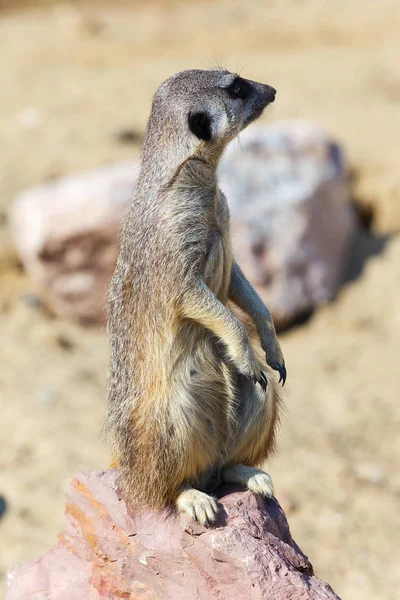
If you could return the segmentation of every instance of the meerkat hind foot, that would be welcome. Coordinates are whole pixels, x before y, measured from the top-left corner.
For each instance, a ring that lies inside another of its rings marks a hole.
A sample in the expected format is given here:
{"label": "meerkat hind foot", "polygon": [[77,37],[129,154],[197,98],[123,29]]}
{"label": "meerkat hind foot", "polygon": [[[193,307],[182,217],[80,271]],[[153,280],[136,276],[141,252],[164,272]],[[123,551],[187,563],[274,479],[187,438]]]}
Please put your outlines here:
{"label": "meerkat hind foot", "polygon": [[273,484],[270,475],[260,469],[239,464],[227,467],[222,472],[222,479],[226,482],[237,483],[244,486],[253,493],[259,495],[269,498],[273,496]]}
{"label": "meerkat hind foot", "polygon": [[218,507],[215,499],[202,491],[193,488],[189,488],[182,491],[176,500],[176,504],[179,511],[188,514],[192,520],[197,520],[203,525],[214,522],[216,520],[218,512]]}

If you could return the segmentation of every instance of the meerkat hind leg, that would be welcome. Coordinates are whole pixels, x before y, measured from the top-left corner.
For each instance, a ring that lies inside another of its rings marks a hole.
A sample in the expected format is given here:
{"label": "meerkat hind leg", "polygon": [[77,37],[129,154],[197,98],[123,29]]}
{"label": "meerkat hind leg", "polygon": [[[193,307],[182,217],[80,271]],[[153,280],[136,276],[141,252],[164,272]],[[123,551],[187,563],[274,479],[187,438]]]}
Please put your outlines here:
{"label": "meerkat hind leg", "polygon": [[211,496],[201,491],[194,488],[186,488],[181,491],[175,502],[178,509],[181,512],[187,513],[191,518],[191,519],[199,521],[203,525],[205,525],[216,520],[218,512],[218,508],[216,500]]}
{"label": "meerkat hind leg", "polygon": [[273,497],[273,485],[272,480],[269,474],[260,469],[240,464],[225,467],[222,471],[222,478],[224,482],[237,483],[244,486],[249,490],[255,494],[264,496],[268,498]]}

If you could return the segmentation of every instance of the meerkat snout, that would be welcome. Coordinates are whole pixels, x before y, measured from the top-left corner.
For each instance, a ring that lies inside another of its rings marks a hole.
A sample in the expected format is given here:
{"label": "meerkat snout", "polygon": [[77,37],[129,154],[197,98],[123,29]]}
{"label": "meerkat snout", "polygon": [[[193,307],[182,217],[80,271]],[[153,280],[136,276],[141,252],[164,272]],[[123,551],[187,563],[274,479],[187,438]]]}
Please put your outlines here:
{"label": "meerkat snout", "polygon": [[275,88],[269,85],[256,82],[250,82],[254,88],[254,92],[252,96],[252,100],[249,104],[245,117],[242,129],[243,129],[252,122],[259,118],[263,112],[265,108],[275,100],[276,92]]}
{"label": "meerkat snout", "polygon": [[272,86],[266,85],[265,86],[265,91],[268,101],[268,103],[270,103],[274,102],[276,95],[277,91]]}

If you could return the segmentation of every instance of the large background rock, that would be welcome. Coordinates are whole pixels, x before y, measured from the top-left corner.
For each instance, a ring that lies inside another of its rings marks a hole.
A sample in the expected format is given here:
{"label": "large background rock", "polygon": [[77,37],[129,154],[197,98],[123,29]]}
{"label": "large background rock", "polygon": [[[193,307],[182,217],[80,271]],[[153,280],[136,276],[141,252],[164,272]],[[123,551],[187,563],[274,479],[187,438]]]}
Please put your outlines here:
{"label": "large background rock", "polygon": [[354,229],[354,220],[349,200],[349,193],[341,149],[312,122],[295,121],[248,129],[227,148],[220,165],[220,183],[229,200],[232,222],[233,249],[246,275],[255,286],[273,314],[276,326],[280,328],[332,298],[337,289]]}
{"label": "large background rock", "polygon": [[339,600],[330,586],[314,576],[312,565],[292,539],[284,513],[275,499],[266,501],[251,494],[226,486],[221,489],[219,502],[222,506],[219,520],[214,526],[207,528],[167,510],[154,514],[133,515],[123,499],[115,491],[117,470],[79,474],[70,487],[67,496],[66,523],[55,547],[42,557],[29,564],[13,568],[9,574],[9,588],[7,600],[30,600],[48,597],[54,600],[82,600],[102,598],[138,598],[157,600],[209,600],[213,599],[284,600]]}
{"label": "large background rock", "polygon": [[[220,167],[220,186],[226,191],[232,214],[232,228],[234,252],[249,279],[257,288],[271,310],[278,328],[284,326],[333,296],[339,283],[347,250],[354,226],[341,150],[314,123],[294,122],[255,127],[245,132],[227,148]],[[59,314],[93,322],[103,323],[106,292],[118,250],[120,220],[130,200],[138,172],[136,163],[123,163],[64,179],[26,192],[19,197],[11,213],[15,241],[27,271],[47,289],[54,308]]]}
{"label": "large background rock", "polygon": [[10,215],[14,239],[23,263],[29,274],[47,290],[53,309],[60,314],[87,322],[104,323],[106,295],[110,277],[113,271],[118,251],[120,222],[131,197],[138,172],[136,163],[126,162],[66,178],[26,191],[17,198]]}

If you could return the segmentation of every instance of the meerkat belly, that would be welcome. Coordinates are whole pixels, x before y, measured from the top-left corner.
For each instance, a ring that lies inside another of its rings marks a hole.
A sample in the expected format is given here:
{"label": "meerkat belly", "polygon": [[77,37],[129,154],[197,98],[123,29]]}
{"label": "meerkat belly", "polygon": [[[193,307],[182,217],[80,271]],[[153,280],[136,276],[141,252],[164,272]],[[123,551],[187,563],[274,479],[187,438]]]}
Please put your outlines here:
{"label": "meerkat belly", "polygon": [[[174,420],[179,423],[180,431],[186,431],[189,454],[205,461],[198,465],[199,472],[218,464],[234,428],[233,418],[235,400],[230,384],[229,368],[225,362],[224,350],[212,332],[196,322],[185,322],[179,331],[174,347],[180,350],[173,361],[172,378],[175,382],[174,409],[173,413],[177,415]],[[226,303],[232,263],[229,237],[217,222],[208,233],[209,243],[202,276],[205,283],[221,302]]]}
{"label": "meerkat belly", "polygon": [[[181,350],[178,360],[180,364],[175,371],[183,375],[180,383],[182,392],[178,394],[180,411],[187,415],[188,435],[193,444],[193,454],[206,457],[209,462],[208,467],[217,465],[234,428],[233,420],[235,400],[230,384],[229,368],[226,364],[224,351],[219,341],[211,331],[195,323],[188,323],[180,332],[178,346]],[[212,236],[212,242],[209,248],[203,274],[203,279],[212,292],[226,305],[231,267],[230,243],[225,240],[222,233],[215,231]],[[198,445],[204,446],[201,452]]]}
{"label": "meerkat belly", "polygon": [[177,343],[181,351],[176,360],[172,375],[174,383],[174,402],[171,408],[171,416],[174,423],[178,425],[190,455],[199,462],[196,469],[199,473],[220,463],[220,458],[231,438],[235,425],[232,419],[235,400],[229,384],[229,370],[223,359],[223,353],[212,333],[194,323],[187,323],[186,327],[182,328]]}

